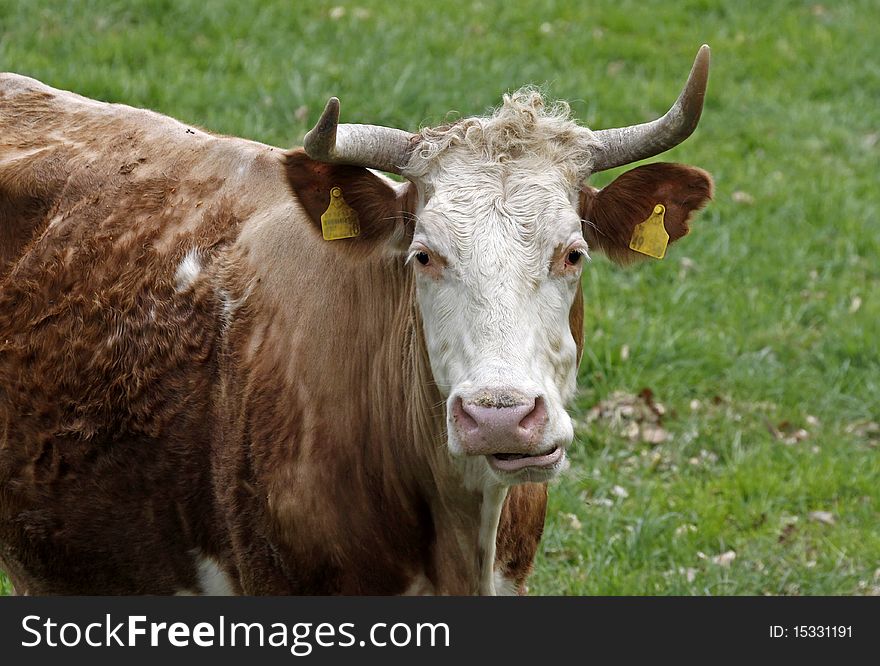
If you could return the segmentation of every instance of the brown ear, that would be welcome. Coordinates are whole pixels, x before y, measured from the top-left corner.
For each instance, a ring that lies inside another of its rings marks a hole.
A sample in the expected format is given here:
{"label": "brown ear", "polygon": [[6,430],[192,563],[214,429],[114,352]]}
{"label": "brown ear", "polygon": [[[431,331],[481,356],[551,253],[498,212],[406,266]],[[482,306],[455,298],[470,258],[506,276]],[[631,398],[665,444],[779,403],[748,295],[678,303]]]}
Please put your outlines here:
{"label": "brown ear", "polygon": [[587,186],[581,190],[580,212],[584,225],[584,235],[590,247],[597,247],[617,263],[626,263],[645,256],[628,248],[635,226],[648,219],[657,203],[665,205],[664,225],[672,243],[690,232],[688,223],[692,214],[704,206],[713,195],[712,177],[702,169],[674,163],[654,163],[641,166],[624,173],[601,190]]}
{"label": "brown ear", "polygon": [[341,188],[343,200],[357,213],[360,232],[358,237],[329,241],[341,247],[357,248],[362,251],[371,246],[390,239],[406,225],[404,212],[414,205],[415,189],[409,182],[398,189],[393,188],[388,182],[365,168],[347,165],[328,164],[310,159],[303,149],[296,149],[285,154],[285,165],[288,181],[295,196],[306,212],[317,233],[321,235],[321,216],[328,209],[331,188],[337,187]]}

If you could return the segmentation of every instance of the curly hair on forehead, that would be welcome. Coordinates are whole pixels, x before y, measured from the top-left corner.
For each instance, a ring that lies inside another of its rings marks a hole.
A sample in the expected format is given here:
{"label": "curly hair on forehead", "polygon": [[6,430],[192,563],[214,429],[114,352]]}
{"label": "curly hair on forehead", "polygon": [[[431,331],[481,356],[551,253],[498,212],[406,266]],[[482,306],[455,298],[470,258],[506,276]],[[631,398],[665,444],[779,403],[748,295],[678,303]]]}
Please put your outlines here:
{"label": "curly hair on forehead", "polygon": [[501,163],[524,158],[537,158],[560,166],[564,174],[574,183],[589,176],[592,164],[592,151],[599,144],[590,130],[580,126],[572,119],[569,105],[564,101],[547,102],[539,89],[529,86],[503,96],[502,104],[489,116],[465,118],[449,125],[422,129],[420,133],[421,141],[411,157],[406,169],[407,174],[417,177],[426,175],[436,167],[450,148],[464,145],[482,161],[490,163]]}

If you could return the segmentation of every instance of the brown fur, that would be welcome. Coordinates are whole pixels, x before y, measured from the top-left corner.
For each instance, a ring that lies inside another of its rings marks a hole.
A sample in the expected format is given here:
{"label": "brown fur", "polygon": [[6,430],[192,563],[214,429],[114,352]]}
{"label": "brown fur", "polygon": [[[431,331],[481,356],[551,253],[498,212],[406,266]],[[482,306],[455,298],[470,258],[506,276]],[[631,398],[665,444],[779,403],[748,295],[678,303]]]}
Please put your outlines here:
{"label": "brown fur", "polygon": [[628,248],[634,227],[648,218],[656,204],[661,203],[666,207],[664,225],[672,243],[689,233],[689,221],[694,212],[702,208],[712,197],[713,187],[711,176],[703,170],[685,165],[670,163],[652,163],[635,168],[624,173],[603,189],[584,187],[581,193],[581,218],[587,221],[584,225],[584,235],[591,247],[597,247],[618,263],[627,263],[645,256]]}
{"label": "brown fur", "polygon": [[547,499],[547,484],[522,484],[511,488],[501,514],[497,538],[498,557],[496,566],[513,580],[520,595],[527,592],[527,579],[543,533]]}
{"label": "brown fur", "polygon": [[572,336],[576,344],[577,352],[577,364],[579,365],[583,353],[584,337],[584,315],[583,292],[583,287],[580,282],[577,287],[576,296],[569,313],[569,324]]}
{"label": "brown fur", "polygon": [[[148,163],[161,157],[142,141],[144,129],[125,114],[88,113],[15,78],[3,80],[1,136],[14,137],[23,157],[2,162],[5,210],[15,221],[14,190],[41,193],[47,204],[22,210],[29,229],[14,240],[17,247],[27,247],[0,284],[0,537],[4,547],[0,559],[19,591],[33,593],[145,592],[168,593],[196,583],[191,558],[187,553],[213,522],[209,479],[199,459],[210,442],[202,427],[210,412],[211,364],[217,356],[212,322],[215,299],[208,289],[195,290],[185,298],[173,294],[172,271],[190,242],[209,249],[229,242],[240,220],[226,198],[216,196],[217,182],[196,177],[185,160],[150,170]],[[207,198],[192,232],[159,253],[156,242],[186,219],[192,199]],[[40,181],[47,163],[66,176]],[[144,156],[134,168],[123,168],[133,155]],[[32,213],[44,208],[45,219],[38,220]],[[92,141],[94,148],[73,150]]]}

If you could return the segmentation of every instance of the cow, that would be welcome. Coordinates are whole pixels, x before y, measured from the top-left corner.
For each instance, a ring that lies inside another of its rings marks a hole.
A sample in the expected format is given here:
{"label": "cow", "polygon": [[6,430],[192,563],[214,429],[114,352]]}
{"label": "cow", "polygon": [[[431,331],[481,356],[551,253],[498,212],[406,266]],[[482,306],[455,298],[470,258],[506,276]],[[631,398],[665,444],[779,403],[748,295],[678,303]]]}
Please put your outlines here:
{"label": "cow", "polygon": [[18,594],[382,594],[524,594],[545,521],[548,482],[565,469],[574,428],[565,408],[575,391],[584,333],[581,279],[592,250],[623,264],[651,252],[637,240],[647,224],[673,242],[688,233],[690,218],[712,197],[712,179],[703,169],[655,162],[627,170],[601,190],[586,184],[589,174],[649,158],[678,144],[693,132],[702,113],[710,51],[703,46],[678,100],[662,118],[634,126],[592,131],[575,123],[568,107],[529,87],[506,95],[493,113],[411,133],[399,129],[339,122],[339,101],[332,97],[301,148],[287,150],[207,132],[150,111],[98,102],[11,73],[0,77],[0,563]]}

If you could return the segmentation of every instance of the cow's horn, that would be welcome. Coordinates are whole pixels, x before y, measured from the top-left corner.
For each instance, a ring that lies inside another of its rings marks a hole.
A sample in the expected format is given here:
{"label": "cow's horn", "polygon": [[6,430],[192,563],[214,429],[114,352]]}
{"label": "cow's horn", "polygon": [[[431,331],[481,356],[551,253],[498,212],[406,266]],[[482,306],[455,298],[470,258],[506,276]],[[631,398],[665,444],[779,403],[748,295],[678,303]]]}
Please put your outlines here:
{"label": "cow's horn", "polygon": [[304,148],[309,157],[324,162],[361,166],[398,174],[408,161],[409,154],[415,144],[414,138],[418,136],[399,129],[373,125],[353,124],[338,124],[340,105],[337,97],[331,97],[315,127],[304,136]]}
{"label": "cow's horn", "polygon": [[664,116],[653,121],[633,126],[595,131],[594,135],[602,145],[594,151],[593,172],[598,172],[654,156],[674,147],[686,139],[696,128],[701,115],[708,77],[710,58],[710,48],[705,44],[699,49],[685,87],[674,104]]}

